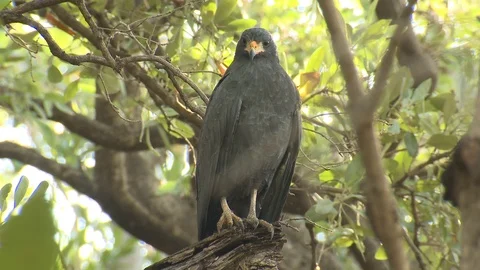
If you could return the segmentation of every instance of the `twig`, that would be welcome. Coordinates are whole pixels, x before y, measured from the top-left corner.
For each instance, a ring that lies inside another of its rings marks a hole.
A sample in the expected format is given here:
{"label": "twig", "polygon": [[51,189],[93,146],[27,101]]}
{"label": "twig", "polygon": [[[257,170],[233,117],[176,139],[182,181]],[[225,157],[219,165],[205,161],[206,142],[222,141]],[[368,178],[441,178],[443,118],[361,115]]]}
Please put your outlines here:
{"label": "twig", "polygon": [[171,64],[166,58],[154,55],[139,55],[137,56],[132,56],[123,58],[119,61],[121,65],[125,65],[132,62],[138,62],[151,61],[160,63],[167,68],[176,76],[180,78],[190,86],[200,97],[207,105],[208,101],[208,97],[199,89],[197,85],[180,70],[176,67]]}
{"label": "twig", "polygon": [[11,12],[5,11],[0,11],[0,19],[3,19],[5,23],[12,23],[16,22],[31,26],[44,38],[52,54],[53,55],[64,61],[74,65],[79,65],[82,63],[88,62],[102,65],[107,66],[114,68],[114,66],[111,66],[103,57],[95,55],[90,54],[82,55],[76,55],[68,54],[62,49],[58,45],[45,27],[44,27],[39,23],[29,18]]}
{"label": "twig", "polygon": [[175,89],[180,96],[182,100],[184,103],[184,105],[194,112],[198,114],[201,117],[203,117],[205,113],[202,111],[196,106],[190,103],[189,99],[188,98],[183,91],[178,83],[170,70],[166,70],[168,76],[174,86]]}
{"label": "twig", "polygon": [[432,156],[426,161],[420,164],[408,172],[399,179],[392,184],[393,188],[397,188],[403,185],[404,182],[410,177],[417,175],[422,172],[423,169],[428,166],[441,159],[449,157],[452,153],[449,151],[436,155]]}
{"label": "twig", "polygon": [[97,25],[92,16],[88,10],[85,3],[85,0],[76,0],[76,3],[79,9],[89,26],[95,37],[95,38],[98,42],[98,46],[101,50],[102,54],[113,69],[119,72],[119,68],[115,65],[115,61],[114,59],[108,50],[106,45],[104,41],[104,37],[100,31],[99,30]]}

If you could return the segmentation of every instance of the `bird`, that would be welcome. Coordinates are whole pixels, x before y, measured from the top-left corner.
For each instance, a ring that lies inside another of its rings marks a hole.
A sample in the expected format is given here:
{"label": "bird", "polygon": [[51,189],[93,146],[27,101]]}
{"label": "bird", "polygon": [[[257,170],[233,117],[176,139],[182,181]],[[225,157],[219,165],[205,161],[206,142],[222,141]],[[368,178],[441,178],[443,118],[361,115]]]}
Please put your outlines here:
{"label": "bird", "polygon": [[198,238],[201,240],[219,231],[236,226],[244,230],[244,221],[255,229],[259,224],[268,228],[273,237],[273,223],[279,220],[288,194],[301,141],[301,129],[300,98],[295,85],[290,77],[280,64],[275,44],[270,33],[262,28],[250,28],[243,32],[237,44],[233,61],[214,89],[207,107],[197,147],[197,162],[195,172],[195,178],[197,194],[197,210]]}

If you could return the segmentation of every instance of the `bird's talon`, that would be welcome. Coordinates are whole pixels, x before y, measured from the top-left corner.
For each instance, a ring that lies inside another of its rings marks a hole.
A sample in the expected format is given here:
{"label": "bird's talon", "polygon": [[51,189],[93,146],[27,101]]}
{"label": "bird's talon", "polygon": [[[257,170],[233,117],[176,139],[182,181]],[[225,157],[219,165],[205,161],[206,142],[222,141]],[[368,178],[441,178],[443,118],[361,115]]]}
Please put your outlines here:
{"label": "bird's talon", "polygon": [[243,231],[244,230],[244,226],[243,222],[241,218],[235,215],[232,215],[232,220],[233,224],[231,225],[234,225],[238,227]]}
{"label": "bird's talon", "polygon": [[221,232],[223,228],[231,228],[235,226],[239,227],[242,231],[244,230],[244,226],[241,218],[232,213],[223,213],[217,223],[217,231],[220,232]]}
{"label": "bird's talon", "polygon": [[271,235],[270,240],[273,239],[274,235],[274,226],[271,224],[263,220],[259,220],[259,225],[263,226],[264,227],[269,231]]}
{"label": "bird's talon", "polygon": [[248,224],[254,229],[256,229],[258,227],[259,223],[260,220],[255,216],[253,216],[249,215],[245,220],[247,223]]}

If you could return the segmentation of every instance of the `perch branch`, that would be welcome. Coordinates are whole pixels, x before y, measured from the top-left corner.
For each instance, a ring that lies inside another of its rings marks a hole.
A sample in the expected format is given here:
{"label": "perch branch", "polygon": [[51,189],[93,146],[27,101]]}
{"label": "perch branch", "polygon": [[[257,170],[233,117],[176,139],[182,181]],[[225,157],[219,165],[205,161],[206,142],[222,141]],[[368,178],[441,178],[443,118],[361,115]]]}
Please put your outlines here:
{"label": "perch branch", "polygon": [[254,231],[249,230],[241,233],[232,229],[214,235],[176,253],[146,268],[145,270],[161,270],[205,269],[213,270],[222,269],[278,269],[278,265],[282,258],[281,249],[286,241],[280,228],[277,224],[273,238],[270,233],[266,228],[260,226]]}

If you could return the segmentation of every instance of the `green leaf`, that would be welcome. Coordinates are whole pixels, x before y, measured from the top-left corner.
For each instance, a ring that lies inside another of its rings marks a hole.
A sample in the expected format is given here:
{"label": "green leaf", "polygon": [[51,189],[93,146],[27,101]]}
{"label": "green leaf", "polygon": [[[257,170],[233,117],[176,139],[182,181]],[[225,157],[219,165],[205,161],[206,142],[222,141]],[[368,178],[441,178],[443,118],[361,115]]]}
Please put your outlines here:
{"label": "green leaf", "polygon": [[99,75],[98,74],[99,71],[97,67],[93,66],[86,64],[88,65],[83,66],[82,70],[80,73],[80,78],[95,78]]}
{"label": "green leaf", "polygon": [[172,36],[168,43],[167,48],[166,46],[166,51],[169,56],[173,56],[176,55],[177,51],[180,47],[181,43],[183,39],[183,27],[181,26],[179,26],[174,28]]}
{"label": "green leaf", "polygon": [[237,6],[237,0],[218,0],[217,3],[217,8],[215,14],[214,20],[215,24],[218,24],[228,18]]}
{"label": "green leaf", "polygon": [[216,2],[212,1],[210,2],[209,2],[205,5],[202,6],[201,10],[202,22],[204,26],[210,25],[213,21],[217,8]]}
{"label": "green leaf", "polygon": [[377,40],[383,37],[386,33],[390,24],[391,20],[378,20],[367,28],[363,36],[362,35],[362,39],[361,43],[365,43],[372,40]]}
{"label": "green leaf", "polygon": [[305,72],[311,72],[318,71],[320,68],[323,62],[325,55],[325,47],[319,47],[314,51],[310,57],[306,67],[305,70]]}
{"label": "green leaf", "polygon": [[7,202],[6,199],[12,188],[12,184],[10,183],[5,184],[0,190],[0,215],[1,217],[1,213],[6,210],[7,206]]}
{"label": "green leaf", "polygon": [[61,72],[60,72],[56,66],[52,65],[48,68],[47,72],[48,80],[53,83],[58,83],[62,81],[63,80],[63,76]]}
{"label": "green leaf", "polygon": [[79,80],[74,80],[76,81],[71,82],[67,87],[65,91],[64,96],[65,102],[71,101],[75,96],[77,93],[79,89],[78,84],[79,86]]}
{"label": "green leaf", "polygon": [[341,247],[349,247],[354,243],[352,239],[350,237],[344,236],[340,236],[342,237],[338,237],[334,242],[336,246]]}
{"label": "green leaf", "polygon": [[428,145],[432,146],[441,150],[451,150],[457,143],[457,137],[453,135],[435,134],[431,136],[427,142],[427,146]]}
{"label": "green leaf", "polygon": [[336,216],[338,212],[335,208],[335,203],[332,201],[328,199],[320,199],[322,200],[318,200],[316,204],[311,207],[310,208],[306,213],[306,217],[313,221],[319,221],[332,217]]}
{"label": "green leaf", "polygon": [[192,138],[194,136],[194,132],[190,125],[189,125],[184,122],[177,119],[173,119],[171,122],[173,126],[173,130],[179,134],[172,134],[175,135],[178,137]]}
{"label": "green leaf", "polygon": [[410,156],[414,157],[417,156],[419,149],[418,143],[414,134],[409,132],[405,134],[404,139],[405,144],[408,152]]}
{"label": "green leaf", "polygon": [[257,21],[253,19],[237,19],[235,20],[234,20],[227,25],[224,30],[226,31],[235,32],[240,32],[253,27],[257,24]]}
{"label": "green leaf", "polygon": [[388,259],[384,248],[383,246],[380,246],[377,250],[375,254],[375,258],[376,260],[380,260],[381,261],[386,260]]}
{"label": "green leaf", "polygon": [[12,0],[0,0],[0,10],[1,10],[7,7],[11,1]]}
{"label": "green leaf", "polygon": [[443,114],[445,123],[447,123],[451,117],[456,111],[457,110],[455,97],[453,96],[455,95],[451,94],[451,97],[446,99],[444,104],[443,107]]}
{"label": "green leaf", "polygon": [[14,194],[14,207],[17,207],[21,201],[24,197],[27,191],[29,183],[28,179],[24,176],[22,176],[19,181],[18,185],[16,187]]}
{"label": "green leaf", "polygon": [[388,132],[393,135],[396,135],[400,133],[400,125],[398,120],[396,118],[392,123],[390,127],[388,128]]}
{"label": "green leaf", "polygon": [[326,170],[319,174],[319,180],[323,182],[328,182],[335,179],[333,172],[329,170]]}
{"label": "green leaf", "polygon": [[348,166],[345,173],[345,181],[348,183],[353,183],[359,180],[363,175],[365,171],[360,155],[356,155]]}
{"label": "green leaf", "polygon": [[57,232],[52,214],[52,203],[46,200],[44,195],[48,184],[44,180],[36,189],[30,198],[26,201],[18,215],[12,215],[0,228],[0,238],[4,246],[8,244],[8,248],[0,248],[0,260],[2,269],[54,269],[57,259],[59,248],[55,241],[55,235]]}

